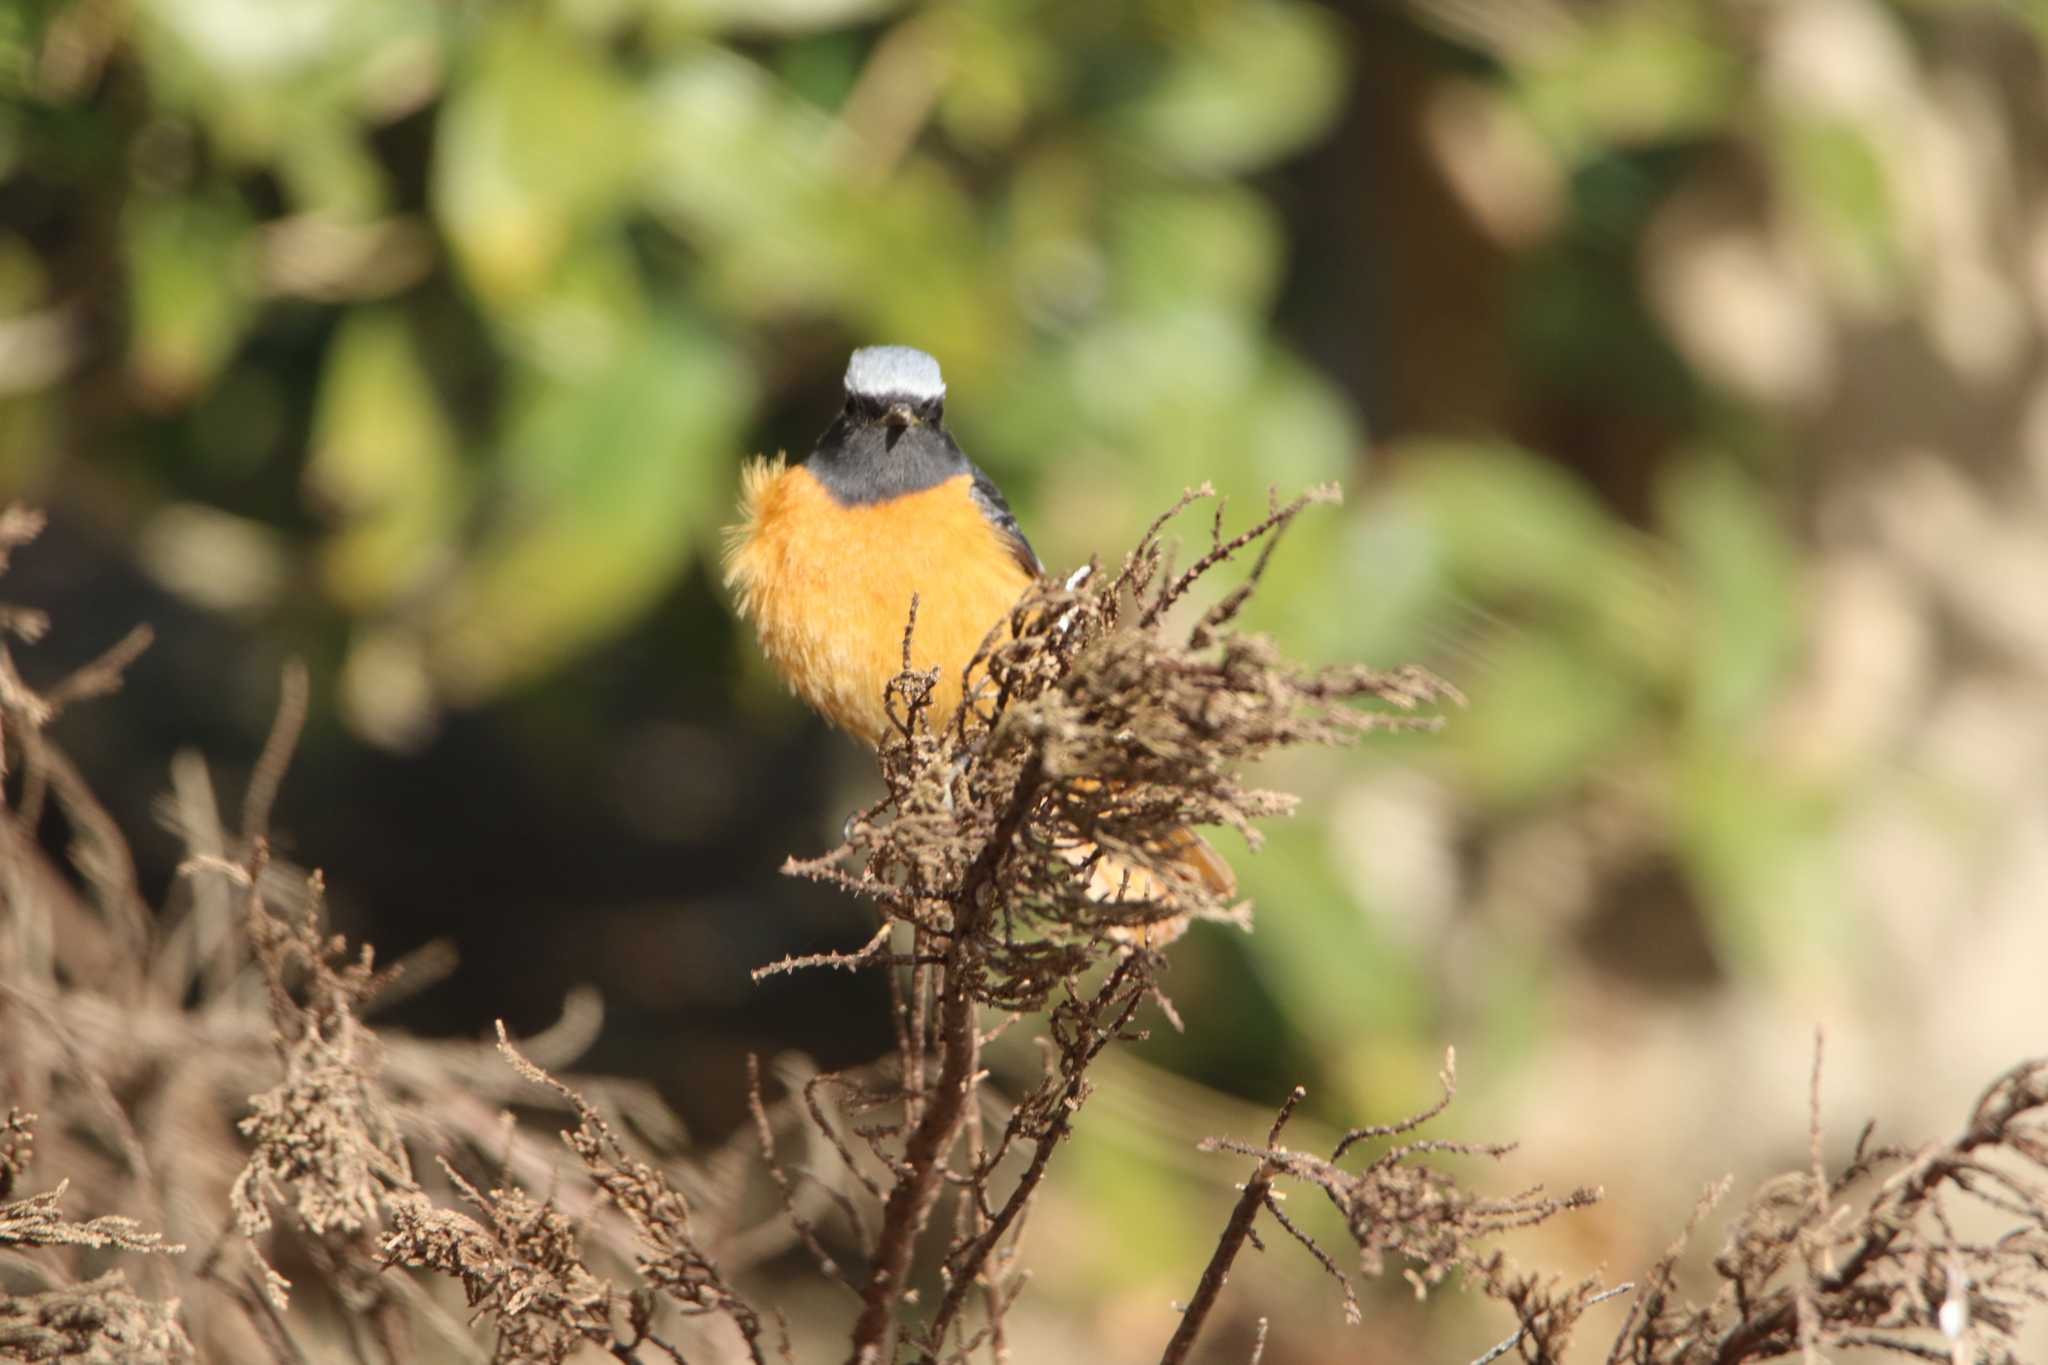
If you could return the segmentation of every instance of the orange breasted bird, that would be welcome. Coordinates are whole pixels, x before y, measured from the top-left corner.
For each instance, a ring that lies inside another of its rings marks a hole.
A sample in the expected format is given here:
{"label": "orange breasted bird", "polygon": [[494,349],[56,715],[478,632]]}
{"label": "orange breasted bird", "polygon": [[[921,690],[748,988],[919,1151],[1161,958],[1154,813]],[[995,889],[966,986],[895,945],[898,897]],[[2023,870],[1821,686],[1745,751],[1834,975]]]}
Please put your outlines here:
{"label": "orange breasted bird", "polygon": [[[725,574],[742,616],[753,623],[768,659],[796,693],[834,724],[871,746],[879,746],[891,728],[884,702],[886,685],[902,670],[903,633],[914,595],[918,602],[911,666],[939,671],[932,720],[944,724],[961,702],[964,671],[988,634],[1045,571],[995,483],[963,453],[944,425],[945,384],[937,360],[913,347],[875,346],[854,351],[845,375],[846,404],[805,461],[757,460],[743,472],[742,522],[729,530]],[[1235,888],[1230,869],[1206,842],[1189,830],[1171,842],[1170,854],[1220,895]],[[1159,892],[1148,876],[1103,871],[1092,880],[1099,896],[1149,898]]]}

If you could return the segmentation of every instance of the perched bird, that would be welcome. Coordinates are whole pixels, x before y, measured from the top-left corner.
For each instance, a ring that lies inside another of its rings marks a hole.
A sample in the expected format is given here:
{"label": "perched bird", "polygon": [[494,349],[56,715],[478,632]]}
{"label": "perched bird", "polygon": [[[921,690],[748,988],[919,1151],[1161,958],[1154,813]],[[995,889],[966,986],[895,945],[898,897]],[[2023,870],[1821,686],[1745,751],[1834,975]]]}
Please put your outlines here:
{"label": "perched bird", "polygon": [[890,728],[883,701],[886,684],[902,671],[902,640],[913,594],[919,602],[911,653],[914,667],[940,669],[934,719],[949,717],[961,700],[962,670],[993,626],[1044,571],[998,488],[961,450],[942,423],[946,387],[935,359],[909,347],[885,346],[855,350],[845,375],[846,405],[803,464],[756,460],[743,474],[742,522],[729,532],[726,577],[771,662],[796,692],[834,724],[874,747]]}
{"label": "perched bird", "polygon": [[[902,671],[904,631],[914,595],[919,603],[910,659],[914,668],[939,670],[933,720],[942,724],[961,703],[965,670],[985,637],[1045,571],[995,483],[965,455],[944,426],[945,382],[934,357],[904,345],[856,349],[845,373],[846,404],[807,459],[791,467],[782,458],[754,461],[744,472],[740,523],[728,530],[725,578],[772,664],[796,692],[834,724],[873,747],[890,731],[884,689]],[[1199,835],[1182,830],[1163,850],[1222,896],[1235,889],[1229,867]],[[1098,862],[1091,890],[1101,898],[1150,899],[1160,892],[1153,878]]]}

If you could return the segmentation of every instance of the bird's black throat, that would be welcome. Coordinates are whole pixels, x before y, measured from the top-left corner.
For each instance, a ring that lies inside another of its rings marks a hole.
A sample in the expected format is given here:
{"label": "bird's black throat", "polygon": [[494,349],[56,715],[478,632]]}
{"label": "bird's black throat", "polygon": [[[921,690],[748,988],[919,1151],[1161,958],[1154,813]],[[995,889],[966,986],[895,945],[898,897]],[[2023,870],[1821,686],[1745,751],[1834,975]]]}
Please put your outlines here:
{"label": "bird's black throat", "polygon": [[844,413],[832,424],[803,465],[841,505],[871,505],[928,489],[976,470],[941,424],[921,420],[899,425],[861,414]]}
{"label": "bird's black throat", "polygon": [[1035,578],[1044,570],[997,485],[961,451],[943,425],[937,400],[929,400],[906,420],[900,404],[855,395],[803,464],[840,506],[872,506],[927,490],[964,475],[971,476],[969,495],[1020,569]]}

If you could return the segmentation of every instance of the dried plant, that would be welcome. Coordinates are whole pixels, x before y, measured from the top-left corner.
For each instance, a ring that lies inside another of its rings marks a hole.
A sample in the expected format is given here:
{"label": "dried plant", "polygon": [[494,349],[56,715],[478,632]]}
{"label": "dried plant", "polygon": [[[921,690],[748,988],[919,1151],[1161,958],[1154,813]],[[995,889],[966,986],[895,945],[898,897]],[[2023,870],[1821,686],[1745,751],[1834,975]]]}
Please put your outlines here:
{"label": "dried plant", "polygon": [[29,1295],[0,1294],[0,1359],[30,1361],[60,1360],[85,1365],[136,1365],[148,1362],[183,1363],[197,1358],[178,1318],[178,1302],[141,1299],[128,1289],[123,1273],[117,1270],[83,1283]]}
{"label": "dried plant", "polygon": [[415,1195],[402,1201],[384,1251],[390,1262],[438,1270],[461,1281],[470,1306],[484,1311],[499,1324],[502,1358],[560,1362],[582,1340],[628,1358],[644,1344],[680,1362],[684,1355],[654,1333],[654,1303],[662,1295],[685,1317],[720,1316],[732,1322],[751,1361],[765,1362],[762,1318],[733,1291],[694,1233],[689,1201],[664,1172],[630,1154],[612,1127],[578,1092],[550,1076],[513,1047],[500,1025],[499,1050],[523,1078],[554,1090],[578,1117],[578,1127],[562,1135],[596,1188],[630,1224],[640,1249],[634,1263],[642,1286],[624,1293],[584,1263],[576,1223],[553,1205],[512,1187],[481,1192],[451,1169],[446,1173],[482,1222]]}
{"label": "dried plant", "polygon": [[[307,707],[306,677],[294,670],[234,832],[222,820],[203,763],[181,757],[167,813],[191,848],[178,902],[154,916],[141,902],[121,835],[43,727],[69,703],[112,691],[147,635],[133,634],[84,672],[37,693],[0,643],[0,1071],[12,1089],[0,1127],[0,1271],[32,1282],[0,1295],[0,1360],[309,1359],[307,1295],[338,1310],[342,1350],[358,1361],[793,1358],[788,1331],[747,1297],[749,1268],[793,1245],[845,1289],[849,1361],[1009,1359],[1006,1319],[1025,1283],[1021,1233],[1054,1159],[1079,1122],[1105,1051],[1144,1036],[1141,1011],[1178,1022],[1161,982],[1162,948],[1189,917],[1247,924],[1251,911],[1177,868],[1175,841],[1196,824],[1255,829],[1290,799],[1243,783],[1244,766],[1277,749],[1435,721],[1419,710],[1456,694],[1423,671],[1302,670],[1235,623],[1276,541],[1312,498],[1276,507],[1242,534],[1224,536],[1220,506],[1203,556],[1176,572],[1157,523],[1114,575],[1097,566],[1031,594],[984,646],[969,706],[935,726],[931,676],[906,670],[890,693],[898,732],[880,755],[887,795],[851,821],[842,847],[787,869],[863,896],[882,921],[863,950],[774,963],[766,973],[839,968],[886,972],[894,994],[895,1056],[861,1072],[812,1074],[790,1059],[753,1071],[751,1128],[729,1149],[690,1161],[630,1138],[676,1127],[646,1092],[617,1080],[557,1075],[594,1038],[601,1011],[577,996],[557,1027],[518,1046],[425,1042],[368,1023],[381,1003],[434,969],[435,953],[387,968],[326,930],[324,882],[270,855],[268,815]],[[1645,1274],[1606,1360],[1718,1365],[1858,1346],[1940,1361],[2012,1362],[2021,1317],[2048,1292],[2048,1063],[2028,1063],[1994,1084],[1957,1138],[1915,1151],[1860,1140],[1846,1170],[1826,1177],[1816,1118],[1810,1168],[1766,1184],[1731,1229],[1706,1303],[1679,1293],[1682,1242]],[[1449,1065],[1442,1102],[1409,1120],[1349,1132],[1323,1157],[1281,1146],[1298,1089],[1261,1143],[1207,1142],[1255,1164],[1162,1360],[1188,1360],[1222,1300],[1233,1263],[1274,1222],[1334,1278],[1353,1321],[1364,1315],[1349,1272],[1283,1209],[1281,1184],[1320,1191],[1339,1214],[1366,1277],[1397,1264],[1418,1292],[1455,1280],[1508,1307],[1516,1327],[1484,1360],[1564,1361],[1594,1305],[1632,1289],[1519,1269],[1493,1241],[1595,1197],[1478,1193],[1443,1164],[1511,1149],[1419,1135],[1453,1098]],[[1007,1100],[988,1085],[984,1051],[1005,1030],[1037,1038],[1044,1069]],[[47,801],[66,811],[80,894],[35,840]],[[13,508],[0,514],[0,568],[41,522]],[[561,1114],[563,1147],[505,1112],[510,1104]],[[1243,581],[1198,607],[1207,575],[1253,553]],[[2010,1227],[1988,1241],[1960,1230],[1969,1202]],[[6,610],[0,628],[32,639],[46,624],[34,611]],[[104,1258],[142,1252],[137,1290]]]}
{"label": "dried plant", "polygon": [[[37,1293],[12,1295],[0,1291],[0,1359],[92,1361],[111,1365],[120,1361],[191,1361],[192,1346],[177,1318],[177,1302],[143,1300],[130,1291],[118,1269],[82,1285],[60,1284]],[[109,1214],[81,1223],[67,1219],[60,1208],[70,1182],[61,1180],[53,1190],[0,1204],[0,1250],[63,1247],[175,1254],[186,1248],[164,1243],[160,1234],[144,1231],[135,1219]],[[36,1116],[11,1108],[0,1125],[0,1200],[4,1200],[32,1163]]]}
{"label": "dried plant", "polygon": [[[867,1161],[820,1115],[822,1134],[883,1208],[862,1249],[872,1268],[858,1293],[852,1360],[891,1361],[905,1339],[927,1360],[959,1359],[986,1343],[1001,1351],[1002,1315],[1016,1293],[1013,1236],[1050,1160],[1088,1096],[1087,1067],[1107,1044],[1130,1036],[1137,1008],[1149,998],[1170,1014],[1151,947],[1189,917],[1245,921],[1249,906],[1228,904],[1173,856],[1190,826],[1229,825],[1257,842],[1256,821],[1289,809],[1290,797],[1243,784],[1243,766],[1284,747],[1341,742],[1372,729],[1434,724],[1406,713],[1456,693],[1423,670],[1301,669],[1234,625],[1287,526],[1327,489],[1275,507],[1246,531],[1226,538],[1218,499],[1207,553],[1176,573],[1161,534],[1172,518],[1213,493],[1191,492],[1150,528],[1114,575],[1095,565],[1025,595],[966,670],[979,683],[946,725],[931,724],[935,675],[909,669],[916,608],[905,628],[905,669],[888,698],[897,730],[879,753],[886,797],[853,819],[840,849],[787,868],[873,901],[884,924],[862,952],[777,964],[887,970],[894,993],[898,1053],[887,1078],[825,1078],[853,1097],[867,1121],[856,1128]],[[1001,1012],[997,1030],[1046,1007],[1047,1073],[991,1138],[977,1123],[985,1008]],[[904,1320],[913,1258],[946,1188],[958,1187],[960,1208],[941,1253],[942,1295],[928,1319]],[[1178,629],[1168,614],[1221,566],[1254,547],[1258,555],[1242,581]],[[1102,864],[1129,869],[1104,896]],[[978,1298],[981,1326],[968,1329],[968,1299]]]}
{"label": "dried plant", "polygon": [[[1505,1157],[1513,1147],[1409,1137],[1450,1105],[1454,1072],[1447,1063],[1440,1104],[1406,1121],[1347,1133],[1327,1160],[1276,1145],[1302,1091],[1287,1102],[1263,1146],[1212,1138],[1203,1149],[1251,1156],[1259,1162],[1163,1361],[1184,1360],[1261,1212],[1279,1222],[1342,1286],[1347,1315],[1357,1320],[1357,1301],[1342,1270],[1283,1211],[1273,1186],[1283,1177],[1317,1188],[1335,1205],[1358,1249],[1362,1274],[1376,1277],[1395,1254],[1418,1294],[1455,1273],[1514,1312],[1519,1328],[1474,1365],[1508,1356],[1541,1365],[1588,1357],[1569,1349],[1588,1307],[1630,1293],[1631,1305],[1604,1358],[1611,1365],[1732,1365],[1853,1348],[1958,1365],[2018,1365],[2017,1336],[2027,1311],[2048,1299],[2048,1061],[2026,1061],[1991,1084],[1957,1137],[1916,1149],[1874,1144],[1866,1125],[1844,1170],[1830,1178],[1823,1169],[1819,1108],[1822,1051],[1815,1045],[1810,1167],[1766,1180],[1730,1228],[1727,1244],[1712,1264],[1719,1289],[1705,1304],[1682,1299],[1676,1287],[1685,1244],[1729,1188],[1725,1179],[1706,1192],[1685,1232],[1640,1281],[1611,1287],[1519,1271],[1485,1240],[1585,1205],[1599,1197],[1588,1189],[1551,1199],[1534,1187],[1500,1199],[1475,1196],[1442,1171],[1415,1162],[1424,1155]],[[1969,1237],[1958,1230],[1966,1203],[2009,1224],[1993,1238]],[[1354,1143],[1383,1138],[1401,1139],[1357,1172],[1338,1164]]]}
{"label": "dried plant", "polygon": [[[1874,1348],[1907,1358],[2018,1365],[2017,1338],[2025,1313],[2048,1296],[2048,1059],[2025,1062],[2000,1077],[1983,1093],[1958,1136],[1915,1149],[1873,1142],[1873,1127],[1865,1126],[1844,1169],[1830,1178],[1822,1164],[1819,1101],[1822,1051],[1815,1045],[1811,1168],[1766,1181],[1737,1219],[1713,1265],[1720,1289],[1706,1304],[1674,1300],[1674,1283],[1683,1240],[1658,1262],[1609,1357],[1610,1362],[1724,1365],[1851,1347]],[[1963,1232],[1965,1210],[2005,1222],[2005,1230],[1989,1239]]]}
{"label": "dried plant", "polygon": [[[345,1351],[358,1360],[546,1359],[548,1341],[596,1341],[626,1359],[653,1337],[656,1300],[667,1291],[685,1315],[702,1303],[679,1242],[644,1255],[669,1214],[643,1199],[670,1174],[630,1160],[593,1105],[634,1113],[643,1132],[677,1127],[643,1087],[615,1080],[581,1079],[577,1093],[541,1091],[478,1044],[429,1042],[371,1028],[366,1016],[446,958],[438,947],[387,969],[325,929],[324,881],[270,856],[268,818],[307,707],[304,671],[288,670],[280,712],[232,831],[221,817],[205,765],[181,755],[165,815],[191,849],[177,899],[154,917],[137,894],[125,841],[44,727],[70,703],[112,691],[147,635],[136,633],[82,672],[38,693],[0,645],[0,729],[9,784],[0,807],[0,1079],[0,1202],[0,1286],[36,1291],[0,1299],[0,1359],[306,1359],[304,1292],[338,1309]],[[560,1183],[559,1149],[548,1135],[509,1123],[506,1104],[561,1106],[609,1146],[618,1177],[537,1201],[517,1191]],[[597,1035],[602,1010],[578,995],[554,1030],[528,1041],[532,1056],[570,1062]],[[499,1330],[484,1342],[434,1291],[433,1280],[388,1267],[400,1262],[447,1271]],[[36,829],[53,798],[76,836],[71,856],[84,896],[39,850]],[[118,1273],[88,1276],[83,1253],[180,1252],[145,1263],[138,1293]],[[0,564],[40,529],[41,518],[17,508],[0,513]],[[712,1238],[730,1239],[739,1219],[738,1200],[706,1196]],[[5,609],[0,627],[31,640],[48,624],[34,611]],[[24,1195],[36,1169],[64,1173],[51,1191]],[[463,1171],[495,1170],[500,1191],[486,1197]],[[568,1287],[553,1299],[532,1290],[544,1270]],[[76,1220],[58,1210],[66,1195],[100,1215]],[[453,1207],[468,1201],[488,1214],[489,1231]],[[649,1291],[609,1289],[638,1269]]]}
{"label": "dried plant", "polygon": [[[1467,1273],[1487,1295],[1507,1301],[1521,1317],[1524,1332],[1541,1348],[1563,1343],[1584,1307],[1597,1297],[1597,1283],[1585,1280],[1558,1297],[1539,1279],[1516,1274],[1500,1252],[1482,1250],[1487,1240],[1503,1232],[1529,1227],[1598,1200],[1598,1191],[1583,1189],[1552,1199],[1535,1187],[1501,1198],[1481,1197],[1464,1188],[1446,1171],[1417,1161],[1428,1154],[1504,1158],[1514,1146],[1409,1137],[1448,1108],[1455,1093],[1454,1055],[1447,1056],[1441,1100],[1432,1108],[1396,1123],[1355,1129],[1342,1136],[1328,1160],[1278,1147],[1279,1137],[1304,1093],[1298,1087],[1276,1120],[1263,1147],[1228,1139],[1208,1139],[1202,1149],[1252,1156],[1259,1162],[1164,1357],[1165,1362],[1184,1360],[1202,1328],[1234,1260],[1262,1211],[1279,1223],[1341,1285],[1347,1318],[1356,1324],[1361,1313],[1350,1282],[1330,1256],[1284,1212],[1273,1186],[1282,1176],[1316,1187],[1335,1205],[1358,1249],[1361,1274],[1377,1278],[1391,1254],[1406,1262],[1403,1272],[1419,1295],[1457,1270]],[[1359,1142],[1403,1138],[1355,1173],[1338,1164]]]}
{"label": "dried plant", "polygon": [[[1149,529],[1115,575],[1092,562],[1061,584],[1043,582],[1020,601],[965,670],[975,687],[946,725],[930,723],[935,676],[908,669],[916,608],[905,625],[905,671],[889,689],[895,732],[879,754],[887,796],[850,820],[846,842],[820,859],[792,860],[787,869],[874,901],[886,921],[933,944],[955,945],[953,972],[976,1003],[1025,1012],[1042,1008],[1057,986],[1165,922],[1193,917],[1242,922],[1247,914],[1175,857],[1191,826],[1227,825],[1258,845],[1258,821],[1293,809],[1291,796],[1243,784],[1246,766],[1283,748],[1345,742],[1371,730],[1434,726],[1417,708],[1458,697],[1454,688],[1417,667],[1385,672],[1356,666],[1308,671],[1282,658],[1269,639],[1233,628],[1283,533],[1307,506],[1336,497],[1328,487],[1276,507],[1251,527],[1226,539],[1219,498],[1206,554],[1176,573],[1163,535],[1171,519],[1214,494],[1206,487],[1187,494]],[[1178,629],[1168,613],[1222,566],[1254,547],[1259,552],[1243,581]],[[879,960],[880,937],[868,954],[829,963],[858,966]],[[1123,869],[1126,876],[1104,895],[1104,866]]]}

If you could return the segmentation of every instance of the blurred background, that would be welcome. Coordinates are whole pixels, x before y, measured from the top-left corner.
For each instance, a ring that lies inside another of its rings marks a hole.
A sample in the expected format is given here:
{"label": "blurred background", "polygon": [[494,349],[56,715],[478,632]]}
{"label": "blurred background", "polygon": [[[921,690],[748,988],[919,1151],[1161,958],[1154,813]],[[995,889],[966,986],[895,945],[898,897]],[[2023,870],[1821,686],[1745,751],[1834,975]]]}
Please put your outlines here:
{"label": "blurred background", "polygon": [[[341,925],[392,956],[445,938],[461,962],[402,1022],[430,1034],[546,1026],[578,983],[602,990],[606,1025],[586,1067],[648,1076],[707,1139],[739,1120],[745,1054],[791,1050],[847,1066],[888,1046],[881,996],[838,973],[756,988],[749,967],[867,936],[861,908],[776,875],[783,854],[819,852],[875,785],[865,756],[784,695],[726,609],[716,561],[743,456],[808,447],[833,414],[850,346],[906,341],[943,359],[955,433],[1004,486],[1049,567],[1120,554],[1184,485],[1210,480],[1247,516],[1268,490],[1341,479],[1347,504],[1305,518],[1278,559],[1256,622],[1309,661],[1427,662],[1471,695],[1446,732],[1303,756],[1264,776],[1307,800],[1258,853],[1230,849],[1260,910],[1254,934],[1202,927],[1174,950],[1172,990],[1189,1026],[1116,1056],[1030,1239],[1035,1278],[1013,1329],[1021,1359],[1150,1359],[1168,1334],[1244,1173],[1190,1145],[1211,1132],[1255,1137],[1294,1082],[1326,1128],[1390,1119],[1430,1101],[1446,1044],[1459,1048],[1462,1090],[1445,1132],[1524,1141],[1498,1186],[1604,1184],[1606,1202],[1510,1249],[1559,1272],[1627,1277],[1664,1248],[1709,1180],[1804,1163],[1812,1032],[1829,1035],[1824,1114],[1836,1149],[1869,1117],[1902,1142],[1951,1130],[1982,1084],[2048,1038],[2048,21],[2029,0],[1395,0],[1343,9],[1292,0],[526,0],[20,0],[0,11],[0,493],[49,507],[55,523],[5,585],[56,620],[23,667],[44,682],[148,620],[159,636],[120,697],[65,715],[56,732],[131,833],[152,894],[168,894],[179,844],[151,821],[175,751],[199,750],[234,795],[262,743],[288,656],[312,665],[313,719],[275,818],[293,858],[326,868]],[[1502,1315],[1384,1285],[1356,1330],[1306,1257],[1280,1246],[1233,1278],[1216,1358],[1243,1359],[1258,1314],[1274,1319],[1267,1361],[1466,1359],[1506,1332]],[[785,1307],[840,1311],[789,1267]]]}

